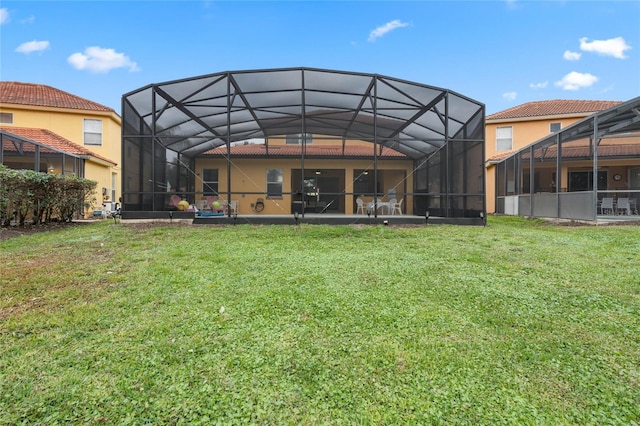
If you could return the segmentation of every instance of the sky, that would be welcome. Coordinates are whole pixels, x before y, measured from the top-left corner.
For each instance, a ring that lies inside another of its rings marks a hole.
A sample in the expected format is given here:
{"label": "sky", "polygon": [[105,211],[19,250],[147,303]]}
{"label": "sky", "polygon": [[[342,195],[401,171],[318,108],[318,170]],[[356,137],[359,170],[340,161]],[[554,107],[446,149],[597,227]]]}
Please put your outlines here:
{"label": "sky", "polygon": [[48,85],[109,107],[121,114],[121,97],[146,85],[228,71],[276,68],[305,67],[378,74],[449,90],[485,104],[487,115],[531,101],[560,99],[626,101],[640,95],[640,1],[524,1],[520,0],[470,1],[300,1],[143,1],[118,0],[104,1],[1,1],[0,6],[0,80]]}

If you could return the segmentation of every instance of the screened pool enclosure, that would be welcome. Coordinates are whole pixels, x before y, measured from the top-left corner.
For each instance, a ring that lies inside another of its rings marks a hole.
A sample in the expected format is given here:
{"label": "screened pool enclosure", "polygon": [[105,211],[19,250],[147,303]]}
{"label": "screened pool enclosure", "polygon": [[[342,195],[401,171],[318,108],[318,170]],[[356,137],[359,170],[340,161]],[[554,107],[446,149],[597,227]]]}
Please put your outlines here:
{"label": "screened pool enclosure", "polygon": [[483,104],[448,90],[380,75],[308,68],[290,68],[224,72],[149,85],[124,95],[122,100],[123,214],[129,217],[162,217],[176,208],[174,200],[178,197],[190,206],[210,207],[209,199],[236,203],[234,211],[227,209],[223,214],[256,215],[289,215],[299,209],[299,213],[364,214],[357,211],[359,198],[375,203],[392,197],[402,205],[393,211],[373,209],[366,214],[373,216],[388,214],[457,218],[478,218],[485,209],[484,172],[484,139],[485,109]]}
{"label": "screened pool enclosure", "polygon": [[640,96],[607,110],[597,113],[542,139],[495,163],[496,171],[496,213],[537,217],[593,221],[604,220],[640,220]]}

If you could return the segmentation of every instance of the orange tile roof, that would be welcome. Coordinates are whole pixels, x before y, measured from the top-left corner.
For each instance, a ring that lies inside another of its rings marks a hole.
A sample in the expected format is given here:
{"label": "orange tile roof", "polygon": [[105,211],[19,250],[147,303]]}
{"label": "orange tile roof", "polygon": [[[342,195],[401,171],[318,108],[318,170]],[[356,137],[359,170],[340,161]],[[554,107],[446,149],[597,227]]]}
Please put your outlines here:
{"label": "orange tile roof", "polygon": [[516,106],[487,116],[485,120],[510,119],[549,116],[554,116],[572,114],[583,114],[586,116],[611,108],[622,103],[618,101],[599,101],[577,100],[550,100],[544,101],[531,102]]}
{"label": "orange tile roof", "polygon": [[[88,149],[73,142],[47,129],[15,127],[11,126],[0,126],[0,130],[47,146],[67,153],[79,156],[91,156],[110,163],[116,165],[117,163],[103,156],[96,154]],[[4,135],[4,138],[12,139],[10,135]],[[2,149],[9,148],[5,144]]]}
{"label": "orange tile roof", "polygon": [[[600,145],[598,149],[598,157],[635,157],[640,156],[640,144],[615,144],[613,145]],[[576,146],[572,147],[562,147],[562,159],[579,158],[590,158],[590,150],[589,146]],[[537,148],[534,152],[534,158],[540,160],[544,154],[544,159],[557,159],[557,146],[551,146],[545,151]],[[515,154],[515,150],[498,154],[488,159],[486,163],[495,164]],[[522,153],[522,159],[529,159],[530,155],[528,151]]]}
{"label": "orange tile roof", "polygon": [[[305,155],[307,157],[352,157],[371,158],[373,153],[373,147],[361,146],[345,146],[343,154],[342,146],[328,145],[307,145]],[[267,155],[267,147],[263,144],[250,144],[248,145],[239,145],[231,147],[231,154],[235,156],[262,157]],[[301,154],[301,145],[269,145],[268,150],[268,155],[278,157],[299,157]],[[403,159],[409,158],[407,156],[395,150],[388,148],[383,148],[380,157]],[[227,155],[226,147],[219,147],[203,153],[205,155],[220,156]]]}
{"label": "orange tile roof", "polygon": [[0,103],[5,103],[36,106],[75,109],[88,111],[111,112],[115,112],[113,109],[97,103],[49,86],[38,84],[0,81]]}

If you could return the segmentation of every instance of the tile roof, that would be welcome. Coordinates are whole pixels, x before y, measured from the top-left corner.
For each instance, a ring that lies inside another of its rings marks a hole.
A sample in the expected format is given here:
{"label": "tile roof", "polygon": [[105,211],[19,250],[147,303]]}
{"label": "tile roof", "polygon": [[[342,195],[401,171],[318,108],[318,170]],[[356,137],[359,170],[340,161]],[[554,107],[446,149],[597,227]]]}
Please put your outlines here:
{"label": "tile roof", "polygon": [[618,101],[599,101],[577,100],[550,100],[546,101],[531,102],[520,105],[486,116],[486,120],[509,119],[549,116],[554,116],[570,114],[583,114],[586,116],[611,108],[622,103]]}
{"label": "tile roof", "polygon": [[[97,154],[84,147],[77,144],[47,129],[15,127],[11,126],[0,126],[1,131],[18,136],[22,138],[30,140],[64,152],[78,156],[91,156],[115,165],[117,163],[106,157]],[[5,134],[2,138],[11,139],[10,135]],[[10,146],[5,145],[2,149],[10,149]]]}
{"label": "tile roof", "polygon": [[[598,149],[598,158],[609,157],[636,157],[640,156],[640,144],[615,144],[611,145],[600,145]],[[584,159],[590,157],[590,147],[584,146],[562,147],[562,159]],[[540,160],[544,154],[544,159],[551,159],[555,160],[557,157],[557,146],[551,146],[545,151],[537,148],[534,152],[534,158]],[[486,163],[493,164],[498,163],[516,153],[516,151],[511,151],[498,154],[488,159]],[[524,151],[522,155],[522,159],[529,159],[530,155],[528,151]]]}
{"label": "tile roof", "polygon": [[97,103],[49,86],[38,84],[15,82],[0,81],[0,103],[6,103],[35,106],[75,109],[88,111],[107,112],[115,112],[113,109]]}
{"label": "tile roof", "polygon": [[[373,147],[361,146],[344,146],[344,152],[342,146],[330,145],[308,145],[306,148],[305,157],[331,157],[335,158],[349,157],[372,158]],[[247,145],[239,145],[230,147],[232,156],[263,157],[267,155],[267,147],[263,144],[251,144]],[[301,156],[301,145],[269,145],[268,150],[268,155],[276,157],[297,157]],[[380,157],[385,158],[408,159],[406,155],[389,148],[383,148]],[[219,156],[224,156],[227,152],[226,147],[220,147],[204,152],[204,155]]]}

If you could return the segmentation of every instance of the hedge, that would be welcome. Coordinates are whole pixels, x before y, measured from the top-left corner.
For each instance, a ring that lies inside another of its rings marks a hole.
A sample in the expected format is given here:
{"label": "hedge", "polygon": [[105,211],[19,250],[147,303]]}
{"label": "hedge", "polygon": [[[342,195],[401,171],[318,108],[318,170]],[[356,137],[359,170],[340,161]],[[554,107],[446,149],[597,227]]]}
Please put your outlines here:
{"label": "hedge", "polygon": [[14,219],[20,226],[24,226],[27,218],[31,219],[33,224],[48,223],[52,221],[71,221],[75,213],[84,208],[89,208],[95,201],[95,190],[97,182],[86,179],[68,175],[49,174],[28,170],[20,170],[10,169],[0,164],[0,221],[2,226],[9,226]]}

